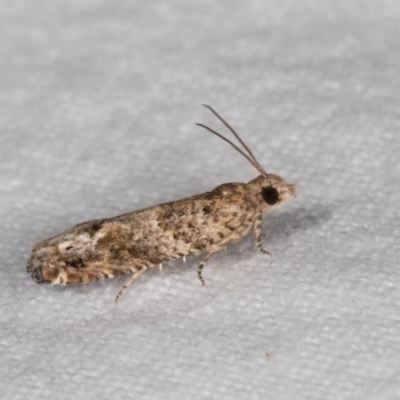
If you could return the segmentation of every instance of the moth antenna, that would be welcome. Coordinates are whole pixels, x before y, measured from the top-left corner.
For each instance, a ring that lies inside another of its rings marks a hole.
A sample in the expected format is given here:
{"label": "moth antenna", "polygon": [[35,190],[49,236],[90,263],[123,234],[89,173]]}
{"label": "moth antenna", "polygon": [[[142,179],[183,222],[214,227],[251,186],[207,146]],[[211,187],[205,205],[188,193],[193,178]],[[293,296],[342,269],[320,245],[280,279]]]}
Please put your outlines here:
{"label": "moth antenna", "polygon": [[200,123],[196,123],[195,125],[202,127],[220,138],[229,144],[244,157],[263,175],[264,175],[268,176],[264,170],[251,158],[246,154],[237,146],[231,141],[225,137],[221,134],[215,131],[207,126]]}
{"label": "moth antenna", "polygon": [[206,108],[209,109],[223,124],[227,127],[240,143],[250,156],[253,160],[261,169],[264,173],[264,174],[268,175],[264,169],[258,161],[252,152],[239,135],[215,110],[210,106],[205,104],[201,104]]}

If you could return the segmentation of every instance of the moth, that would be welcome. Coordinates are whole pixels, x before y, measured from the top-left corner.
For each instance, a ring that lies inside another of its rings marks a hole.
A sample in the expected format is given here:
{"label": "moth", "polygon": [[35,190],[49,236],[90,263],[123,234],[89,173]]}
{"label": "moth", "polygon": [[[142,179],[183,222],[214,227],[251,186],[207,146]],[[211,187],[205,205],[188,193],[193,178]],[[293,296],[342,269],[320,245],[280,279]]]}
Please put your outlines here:
{"label": "moth", "polygon": [[221,134],[202,124],[196,124],[225,141],[244,157],[261,174],[247,183],[225,183],[208,192],[151,207],[110,218],[83,222],[58,235],[35,244],[27,265],[27,271],[37,283],[48,283],[59,285],[82,284],[123,275],[131,275],[115,297],[116,303],[126,288],[139,278],[148,268],[159,265],[161,269],[164,262],[181,258],[185,261],[187,255],[206,254],[198,267],[198,277],[204,286],[202,270],[213,254],[233,243],[242,240],[250,231],[254,233],[257,247],[263,254],[270,254],[261,246],[262,224],[263,216],[295,196],[297,185],[288,183],[278,175],[266,172],[250,150],[233,128],[210,106],[204,105],[227,127],[241,145],[242,149]]}

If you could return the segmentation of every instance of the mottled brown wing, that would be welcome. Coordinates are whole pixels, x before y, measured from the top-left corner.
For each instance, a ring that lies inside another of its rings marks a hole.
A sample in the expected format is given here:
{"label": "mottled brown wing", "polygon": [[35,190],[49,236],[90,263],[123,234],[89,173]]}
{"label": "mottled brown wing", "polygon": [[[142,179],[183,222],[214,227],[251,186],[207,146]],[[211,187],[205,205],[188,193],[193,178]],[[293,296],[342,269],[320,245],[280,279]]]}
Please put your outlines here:
{"label": "mottled brown wing", "polygon": [[123,275],[190,254],[198,254],[206,251],[212,246],[218,249],[218,243],[226,244],[231,234],[245,223],[248,225],[255,212],[255,206],[247,195],[246,184],[227,184],[216,187],[213,191],[173,202],[163,204],[108,219],[88,221],[75,226],[61,234],[37,243],[34,247],[26,269],[37,283],[50,282],[56,284],[84,283],[100,279]]}
{"label": "mottled brown wing", "polygon": [[182,257],[189,254],[198,254],[206,251],[208,247],[215,245],[241,226],[254,211],[250,202],[246,201],[245,184],[226,184],[218,187],[211,192],[172,202],[159,205],[136,212],[127,214],[104,221],[98,237],[96,247],[103,249],[107,248],[110,253],[110,262],[121,262],[125,260],[147,266]]}

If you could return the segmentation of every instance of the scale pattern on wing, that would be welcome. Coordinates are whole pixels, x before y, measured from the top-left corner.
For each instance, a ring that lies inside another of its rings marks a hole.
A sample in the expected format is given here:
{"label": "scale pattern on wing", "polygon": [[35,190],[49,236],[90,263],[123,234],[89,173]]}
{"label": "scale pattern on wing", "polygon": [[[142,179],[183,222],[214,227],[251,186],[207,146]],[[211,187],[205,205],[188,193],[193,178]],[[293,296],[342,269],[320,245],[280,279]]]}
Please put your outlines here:
{"label": "scale pattern on wing", "polygon": [[226,184],[217,187],[213,191],[181,200],[152,207],[104,221],[103,225],[94,238],[96,250],[107,254],[105,262],[112,264],[135,264],[136,268],[145,267],[158,264],[190,254],[199,254],[205,252],[209,247],[220,243],[242,225],[250,217],[254,215],[254,204],[246,199],[245,184]]}

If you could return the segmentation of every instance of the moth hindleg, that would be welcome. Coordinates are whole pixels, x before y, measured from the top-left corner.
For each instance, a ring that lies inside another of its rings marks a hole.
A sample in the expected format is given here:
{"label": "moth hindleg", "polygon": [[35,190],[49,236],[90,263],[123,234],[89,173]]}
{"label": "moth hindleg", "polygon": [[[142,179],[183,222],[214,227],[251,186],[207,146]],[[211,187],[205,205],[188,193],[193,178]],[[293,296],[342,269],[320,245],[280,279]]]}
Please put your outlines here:
{"label": "moth hindleg", "polygon": [[125,290],[135,281],[140,278],[141,275],[146,271],[147,267],[144,266],[143,268],[138,271],[134,272],[133,274],[125,283],[121,288],[117,295],[115,299],[115,302],[118,302],[119,299]]}
{"label": "moth hindleg", "polygon": [[261,240],[261,236],[265,236],[262,232],[262,214],[258,214],[256,218],[253,226],[253,230],[255,235],[256,240],[256,244],[259,250],[264,254],[271,256],[271,253],[266,250],[262,247]]}

